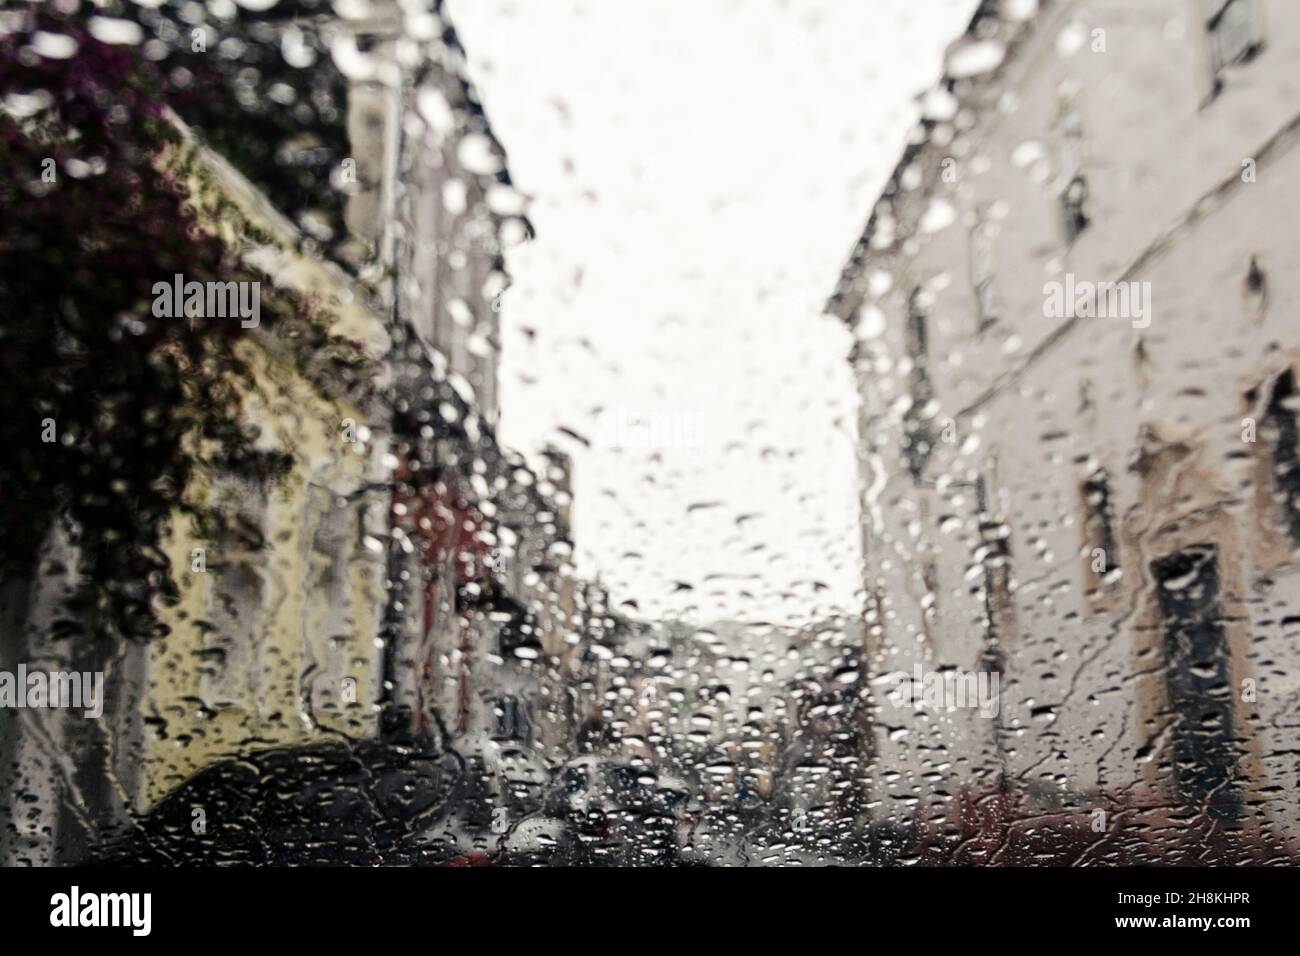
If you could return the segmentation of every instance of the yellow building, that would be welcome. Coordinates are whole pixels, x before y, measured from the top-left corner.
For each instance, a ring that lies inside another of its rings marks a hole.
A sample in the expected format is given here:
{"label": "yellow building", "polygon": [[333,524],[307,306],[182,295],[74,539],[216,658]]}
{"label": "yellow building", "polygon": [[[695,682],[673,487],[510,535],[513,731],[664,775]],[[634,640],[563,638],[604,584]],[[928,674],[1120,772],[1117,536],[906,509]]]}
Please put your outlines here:
{"label": "yellow building", "polygon": [[[107,698],[99,723],[61,709],[22,710],[6,722],[6,825],[0,833],[0,860],[6,863],[52,863],[115,820],[149,810],[169,791],[213,763],[258,749],[303,744],[343,734],[355,738],[375,735],[380,671],[379,620],[385,608],[385,545],[389,509],[387,411],[382,402],[388,337],[381,297],[330,262],[299,252],[302,236],[242,174],[194,138],[178,118],[168,116],[179,136],[159,152],[154,163],[184,185],[199,231],[215,236],[232,256],[236,278],[261,275],[258,323],[236,336],[227,386],[240,392],[241,426],[259,451],[284,464],[259,481],[220,466],[220,445],[192,432],[187,452],[197,464],[161,544],[178,588],[173,600],[153,602],[163,634],[155,640],[84,644],[61,626],[84,571],[78,547],[61,526],[52,529],[30,580],[6,581],[6,647],[35,668],[103,670]],[[185,400],[200,409],[210,396],[191,394]],[[100,780],[94,767],[102,759],[108,773]],[[166,414],[189,416],[188,408],[168,408]],[[205,528],[202,515],[216,516],[218,522]]]}
{"label": "yellow building", "polygon": [[[520,480],[495,447],[497,318],[505,239],[529,234],[526,218],[514,213],[503,153],[458,66],[464,56],[440,13],[383,2],[368,13],[306,20],[235,9],[194,32],[233,50],[268,44],[256,67],[182,42],[139,58],[129,40],[83,39],[75,60],[34,60],[67,95],[14,99],[24,112],[0,114],[19,133],[33,176],[18,184],[30,235],[52,236],[45,260],[77,266],[83,302],[45,304],[49,313],[97,316],[110,332],[81,350],[92,373],[46,388],[27,418],[57,415],[60,440],[27,455],[57,478],[88,462],[101,480],[91,491],[33,497],[31,544],[5,546],[24,563],[0,583],[0,665],[103,672],[106,700],[96,721],[53,708],[0,713],[0,864],[71,862],[205,768],[261,750],[381,735],[380,701],[401,704],[408,676],[444,695],[474,691],[481,725],[503,692],[496,667],[464,668],[477,683],[454,679],[439,654],[453,654],[469,613],[441,613],[441,602],[471,600],[444,567],[429,600],[406,601],[393,477],[402,469],[457,470],[486,517]],[[525,539],[527,604],[558,595],[538,613],[548,652],[560,653],[572,608],[563,524],[533,494],[514,530],[494,524]],[[113,465],[132,456],[150,466],[152,446],[113,441],[113,388],[165,423],[168,440],[183,432],[181,457],[115,482]],[[159,262],[191,264],[209,280],[202,328],[168,326],[190,321],[187,281]],[[111,228],[96,230],[102,195],[79,183],[106,170],[113,182]],[[122,372],[112,335],[158,333]],[[141,628],[119,627],[86,599],[120,598]],[[472,533],[476,551],[512,552],[485,527]],[[113,117],[95,126],[59,112],[68,103]],[[153,360],[175,373],[156,389],[146,370]],[[154,30],[152,9],[122,14]],[[65,155],[49,180],[45,157],[57,148]],[[96,308],[99,282],[110,288],[112,308]],[[131,260],[137,271],[124,280],[115,259]],[[230,439],[230,410],[247,443]],[[225,461],[245,454],[248,443],[266,459]],[[480,613],[486,638],[495,638],[495,621]],[[97,522],[114,506],[129,520]],[[21,18],[24,32],[39,28],[30,11]],[[248,97],[254,74],[265,98]],[[199,74],[211,88],[188,94]],[[155,522],[178,499],[160,534]],[[103,75],[130,76],[109,89]],[[69,507],[92,498],[99,510]]]}
{"label": "yellow building", "polygon": [[[195,504],[214,505],[223,527],[199,530],[191,519],[177,514],[165,547],[180,588],[179,602],[159,610],[169,636],[150,645],[140,662],[140,772],[132,802],[141,811],[203,767],[248,749],[305,743],[327,735],[369,736],[375,730],[380,660],[377,636],[384,603],[384,538],[389,506],[382,411],[374,400],[387,335],[376,295],[329,263],[297,253],[297,231],[230,165],[188,136],[162,160],[188,175],[199,221],[214,228],[244,263],[271,277],[276,285],[263,297],[288,301],[299,313],[308,301],[311,317],[284,316],[250,331],[236,347],[254,381],[243,402],[249,427],[257,430],[257,448],[291,456],[289,472],[260,481],[207,469],[187,491]],[[211,449],[195,448],[197,460],[210,461]],[[305,343],[313,342],[309,361],[303,359]],[[319,349],[324,334],[338,339]]]}

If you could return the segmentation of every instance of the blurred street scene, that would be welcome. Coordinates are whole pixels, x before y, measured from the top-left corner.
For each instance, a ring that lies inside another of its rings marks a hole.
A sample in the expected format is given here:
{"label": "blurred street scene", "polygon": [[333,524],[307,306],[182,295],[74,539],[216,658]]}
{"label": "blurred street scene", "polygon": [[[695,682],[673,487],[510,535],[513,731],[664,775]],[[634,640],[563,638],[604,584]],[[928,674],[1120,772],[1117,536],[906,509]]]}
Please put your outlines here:
{"label": "blurred street scene", "polygon": [[[850,394],[848,405],[795,404],[792,429],[834,429],[846,453],[838,470],[811,465],[752,420],[695,425],[625,414],[611,431],[602,355],[590,342],[564,367],[526,357],[514,368],[582,408],[528,448],[509,447],[507,422],[530,414],[528,392],[503,373],[510,347],[550,332],[513,272],[546,238],[502,144],[527,134],[488,121],[494,70],[481,78],[442,0],[26,0],[0,10],[0,535],[0,863],[160,865],[1269,865],[1300,859],[1300,249],[1289,234],[1300,199],[1300,10],[1284,0],[978,0],[932,6],[940,70],[910,106],[905,141],[874,144],[888,173],[851,212],[863,228],[824,262],[817,308],[780,319],[819,351],[783,359],[802,389]],[[690,494],[677,470],[744,446],[794,472],[760,513],[738,503],[767,480],[744,470],[714,498]],[[842,522],[830,573],[765,530],[825,510]],[[744,366],[763,334],[759,323],[709,356],[742,394],[783,391]],[[599,435],[644,453],[646,479],[611,488]],[[640,590],[626,580],[653,546],[682,559]],[[727,330],[672,317],[664,339],[693,344]],[[732,547],[752,563],[688,570],[688,549],[725,556]],[[653,349],[628,349],[646,379],[675,374]],[[617,499],[624,526],[581,521],[599,499]],[[689,221],[648,241],[689,244]],[[689,543],[673,522],[700,520]]]}

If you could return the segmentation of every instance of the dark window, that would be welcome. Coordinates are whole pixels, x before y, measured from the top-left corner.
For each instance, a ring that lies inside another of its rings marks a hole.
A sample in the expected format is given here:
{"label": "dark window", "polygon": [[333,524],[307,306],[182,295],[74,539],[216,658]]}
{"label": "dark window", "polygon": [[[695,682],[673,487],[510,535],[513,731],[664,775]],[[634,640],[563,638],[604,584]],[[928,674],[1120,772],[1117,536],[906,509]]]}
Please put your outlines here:
{"label": "dark window", "polygon": [[977,310],[977,332],[981,332],[996,324],[998,320],[997,308],[994,292],[995,266],[991,221],[980,221],[972,231],[970,239],[971,275]]}
{"label": "dark window", "polygon": [[1008,540],[1009,534],[1006,524],[1000,519],[992,508],[986,480],[982,475],[976,478],[976,495],[979,512],[979,525],[981,542],[988,550],[988,554],[991,559],[1005,559],[1009,554]]}
{"label": "dark window", "polygon": [[564,770],[562,781],[565,792],[570,795],[578,795],[586,792],[590,785],[587,771],[580,767],[571,767]]}
{"label": "dark window", "polygon": [[1087,210],[1089,194],[1087,179],[1081,175],[1075,175],[1061,195],[1063,224],[1067,241],[1072,243],[1090,224],[1090,218]]}
{"label": "dark window", "polygon": [[[1090,551],[1088,559],[1098,577],[1103,578],[1121,565],[1113,527],[1113,512],[1108,472],[1103,468],[1098,468],[1083,482],[1082,491],[1086,511],[1085,524],[1085,537]],[[1100,557],[1094,553],[1098,550],[1102,551]],[[1099,568],[1098,557],[1101,563]]]}
{"label": "dark window", "polygon": [[980,475],[976,481],[976,496],[979,513],[979,533],[984,555],[983,559],[985,602],[988,636],[992,642],[1003,638],[1012,613],[1010,528],[993,506],[986,479]]}
{"label": "dark window", "polygon": [[1179,796],[1188,804],[1222,820],[1237,817],[1241,800],[1236,789],[1236,757],[1233,724],[1233,691],[1230,681],[1229,655],[1219,597],[1221,579],[1215,545],[1198,544],[1151,563],[1164,625],[1164,646],[1169,707],[1177,716],[1173,739],[1175,777]]}
{"label": "dark window", "polygon": [[908,343],[909,355],[922,371],[926,370],[925,362],[928,356],[928,314],[923,299],[923,292],[918,288],[909,296],[908,311]]}
{"label": "dark window", "polygon": [[496,725],[494,738],[500,740],[526,741],[530,739],[530,727],[525,708],[517,697],[506,696],[497,699],[495,706]]}
{"label": "dark window", "polygon": [[1247,317],[1255,321],[1261,320],[1267,311],[1269,300],[1269,289],[1268,276],[1256,257],[1252,255],[1243,285],[1243,300]]}
{"label": "dark window", "polygon": [[1267,287],[1266,277],[1258,262],[1257,257],[1251,256],[1245,286],[1247,294],[1251,296],[1262,296],[1266,293]]}
{"label": "dark window", "polygon": [[928,316],[922,301],[922,292],[918,289],[913,292],[909,300],[907,322],[908,352],[913,364],[911,375],[911,403],[903,419],[904,450],[914,483],[919,483],[933,448],[933,442],[927,408],[934,394],[928,374]]}
{"label": "dark window", "polygon": [[1256,39],[1256,20],[1251,0],[1205,0],[1206,26],[1209,39],[1213,70],[1218,84],[1218,75],[1223,69],[1238,63],[1249,62],[1259,51],[1260,45]]}
{"label": "dark window", "polygon": [[1300,436],[1297,429],[1297,411],[1300,407],[1300,397],[1296,393],[1294,373],[1288,369],[1275,381],[1263,419],[1273,433],[1272,454],[1275,499],[1279,502],[1292,541],[1300,544]]}

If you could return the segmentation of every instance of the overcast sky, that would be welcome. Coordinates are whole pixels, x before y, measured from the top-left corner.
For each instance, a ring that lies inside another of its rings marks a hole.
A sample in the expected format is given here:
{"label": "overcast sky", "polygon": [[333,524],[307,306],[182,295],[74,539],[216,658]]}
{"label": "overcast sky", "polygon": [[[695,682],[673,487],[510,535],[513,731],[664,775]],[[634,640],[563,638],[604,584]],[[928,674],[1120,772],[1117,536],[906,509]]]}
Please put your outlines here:
{"label": "overcast sky", "polygon": [[[635,601],[644,616],[805,622],[860,607],[859,528],[853,443],[854,402],[846,332],[820,313],[917,116],[916,98],[940,76],[943,48],[966,26],[975,0],[452,0],[449,6],[494,130],[509,153],[512,178],[527,196],[538,237],[507,257],[515,284],[503,299],[502,438],[532,458],[548,442],[573,452],[579,573],[605,581],[616,602]],[[559,429],[576,432],[592,444],[586,448]]]}

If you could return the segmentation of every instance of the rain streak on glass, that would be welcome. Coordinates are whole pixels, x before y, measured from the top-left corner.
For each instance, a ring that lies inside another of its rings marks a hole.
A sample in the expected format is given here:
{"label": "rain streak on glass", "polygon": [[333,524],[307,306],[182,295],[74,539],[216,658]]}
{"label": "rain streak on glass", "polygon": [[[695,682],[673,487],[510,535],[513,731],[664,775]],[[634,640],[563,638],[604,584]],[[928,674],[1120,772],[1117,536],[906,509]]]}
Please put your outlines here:
{"label": "rain streak on glass", "polygon": [[712,3],[470,0],[50,0],[0,9],[0,517],[0,864],[1090,865],[1294,863],[1300,854],[1294,654],[1300,635],[1300,347],[1294,313],[1300,264],[1283,210],[1300,200],[1293,66],[1300,51],[1300,11],[1279,0],[911,0]]}

